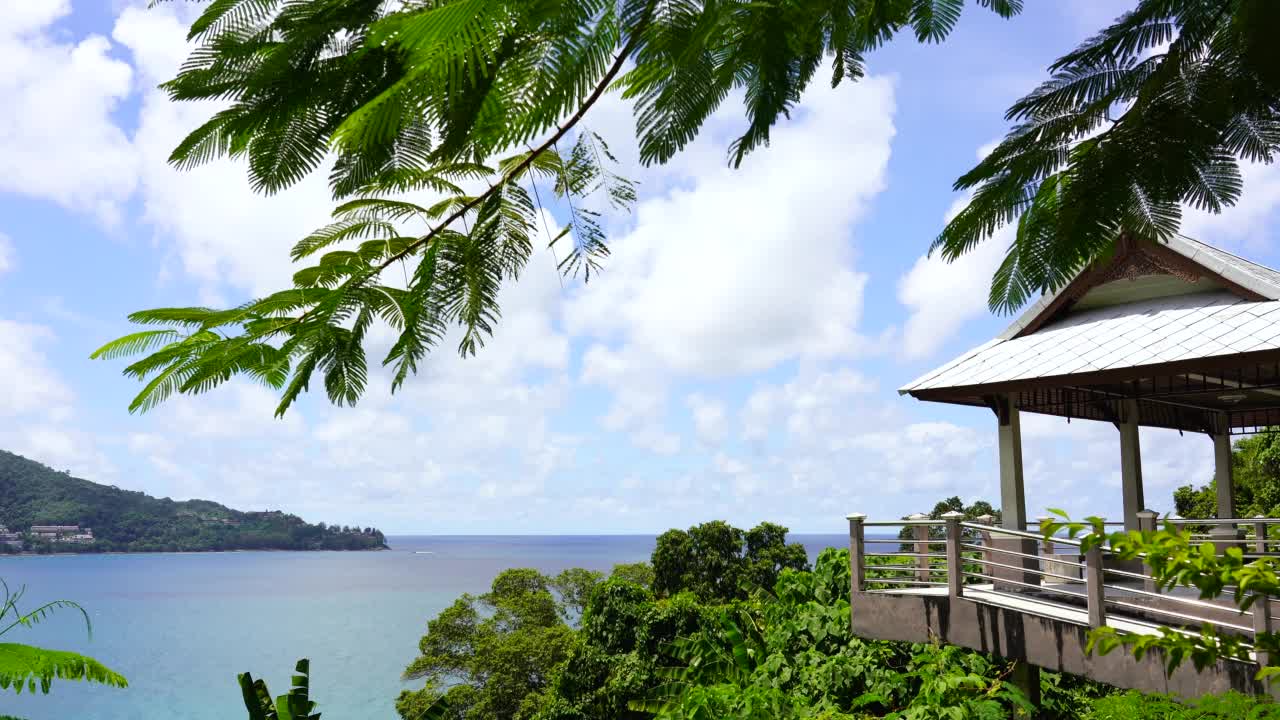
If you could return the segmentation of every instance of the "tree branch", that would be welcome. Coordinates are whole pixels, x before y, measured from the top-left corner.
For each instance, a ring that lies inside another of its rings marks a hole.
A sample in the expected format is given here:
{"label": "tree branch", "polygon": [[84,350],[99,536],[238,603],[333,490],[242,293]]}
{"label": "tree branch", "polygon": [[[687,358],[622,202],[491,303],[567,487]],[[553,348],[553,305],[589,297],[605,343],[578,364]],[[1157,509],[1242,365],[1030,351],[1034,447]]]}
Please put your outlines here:
{"label": "tree branch", "polygon": [[[455,210],[438,225],[397,253],[389,257],[374,269],[373,276],[378,275],[393,263],[410,255],[433,239],[443,230],[482,203],[506,183],[519,176],[542,154],[549,150],[582,120],[588,110],[601,98],[625,63],[626,59],[634,48],[647,21],[647,14],[646,19],[637,25],[609,68],[575,113],[559,126],[553,135],[531,151],[527,157],[503,175],[502,180],[492,185],[486,190]],[[271,334],[277,334],[306,320],[315,309],[305,312],[291,323],[271,330]],[[356,278],[365,279],[370,275],[361,274],[342,284],[347,287]]]}

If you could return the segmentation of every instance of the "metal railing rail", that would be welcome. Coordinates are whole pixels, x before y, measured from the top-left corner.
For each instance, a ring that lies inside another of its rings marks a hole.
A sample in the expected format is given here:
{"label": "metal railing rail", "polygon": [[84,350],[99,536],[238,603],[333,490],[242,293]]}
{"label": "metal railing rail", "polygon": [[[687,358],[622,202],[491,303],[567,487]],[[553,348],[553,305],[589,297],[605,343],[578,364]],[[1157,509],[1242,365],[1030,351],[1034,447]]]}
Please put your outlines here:
{"label": "metal railing rail", "polygon": [[[1250,612],[1234,606],[1159,591],[1149,573],[1134,571],[1145,558],[1139,554],[1131,568],[1117,567],[1112,548],[1104,544],[1085,550],[1079,538],[1053,538],[1051,545],[1038,533],[964,521],[960,513],[947,513],[941,521],[916,517],[895,521],[867,521],[864,515],[849,515],[851,593],[909,591],[921,588],[946,588],[948,597],[961,599],[981,585],[981,592],[1027,594],[1032,591],[1038,599],[1086,609],[1089,628],[1108,626],[1108,616],[1113,613],[1133,621],[1153,616],[1165,619],[1176,632],[1196,634],[1191,627],[1207,623],[1239,633],[1250,639],[1271,629],[1271,597],[1258,594]],[[1271,541],[1280,547],[1280,538],[1267,539],[1267,526],[1280,524],[1280,518],[1222,519],[1217,524],[1255,522],[1259,549]],[[865,528],[910,528],[910,537],[866,539]],[[889,552],[867,547],[897,544],[900,550]],[[1215,523],[1211,521],[1173,519],[1174,524]],[[945,547],[944,553],[927,552],[934,547]],[[901,550],[905,545],[924,552]]]}

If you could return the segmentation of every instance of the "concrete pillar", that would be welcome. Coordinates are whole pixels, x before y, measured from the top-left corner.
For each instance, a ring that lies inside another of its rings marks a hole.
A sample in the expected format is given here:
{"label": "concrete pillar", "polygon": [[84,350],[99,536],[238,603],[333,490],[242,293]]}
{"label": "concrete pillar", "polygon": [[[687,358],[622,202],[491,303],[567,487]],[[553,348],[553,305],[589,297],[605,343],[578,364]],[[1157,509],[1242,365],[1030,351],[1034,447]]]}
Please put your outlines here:
{"label": "concrete pillar", "polygon": [[[1217,517],[1221,519],[1234,518],[1236,510],[1234,503],[1234,482],[1231,461],[1231,439],[1228,426],[1224,421],[1221,432],[1213,434],[1215,462],[1215,478],[1217,506]],[[1234,523],[1229,525],[1217,525],[1211,528],[1210,535],[1219,552],[1224,552],[1226,548],[1236,545],[1242,534]]]}
{"label": "concrete pillar", "polygon": [[1224,432],[1213,434],[1215,462],[1215,475],[1217,498],[1217,518],[1235,518],[1233,473],[1231,463],[1231,440],[1228,430],[1224,428]]}
{"label": "concrete pillar", "polygon": [[[1251,608],[1253,614],[1255,643],[1258,635],[1269,634],[1273,632],[1273,628],[1271,615],[1270,598],[1264,594],[1259,594]],[[1271,665],[1273,659],[1270,653],[1260,649],[1255,651],[1258,664],[1263,667]]]}
{"label": "concrete pillar", "polygon": [[[1039,707],[1041,701],[1040,684],[1040,668],[1022,661],[1016,661],[1009,675],[1009,681],[1021,690],[1033,706]],[[1029,716],[1019,711],[1014,716],[1021,718]]]}
{"label": "concrete pillar", "polygon": [[[1001,485],[1001,528],[1023,531],[1027,531],[1027,515],[1025,497],[1019,411],[1014,400],[1007,396],[1001,396],[997,402],[999,462]],[[1040,575],[1030,571],[1039,570],[1037,542],[1029,539],[995,535],[994,545],[1000,549],[1020,553],[1021,557],[998,552],[996,562],[1021,566],[1026,571],[1020,571],[993,567],[989,570],[995,578],[995,589],[1019,591],[1025,590],[1025,585],[1039,585]],[[1002,584],[1003,579],[1011,580],[1023,585]]]}
{"label": "concrete pillar", "polygon": [[1013,401],[1008,396],[1000,398],[998,437],[1001,498],[1001,527],[1023,531],[1027,530],[1022,451],[1019,412]]}
{"label": "concrete pillar", "polygon": [[1126,531],[1138,530],[1138,512],[1144,509],[1143,487],[1140,443],[1138,402],[1135,398],[1122,401],[1123,416],[1119,424],[1121,457],[1121,476],[1123,499],[1123,522]]}
{"label": "concrete pillar", "polygon": [[1083,574],[1086,586],[1086,597],[1090,628],[1099,628],[1106,625],[1106,619],[1103,558],[1100,547],[1094,546],[1085,552]]}

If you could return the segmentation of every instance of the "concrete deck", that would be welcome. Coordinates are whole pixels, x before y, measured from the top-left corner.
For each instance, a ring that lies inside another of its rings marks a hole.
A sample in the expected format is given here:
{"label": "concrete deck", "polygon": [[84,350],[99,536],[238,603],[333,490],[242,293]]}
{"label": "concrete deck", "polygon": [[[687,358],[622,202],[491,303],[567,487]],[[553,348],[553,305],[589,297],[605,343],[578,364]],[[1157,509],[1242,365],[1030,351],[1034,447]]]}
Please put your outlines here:
{"label": "concrete deck", "polygon": [[[1188,662],[1169,675],[1165,671],[1165,658],[1161,652],[1147,653],[1140,661],[1121,648],[1107,655],[1091,655],[1086,652],[1090,619],[1081,596],[1077,605],[1073,592],[1064,593],[1061,600],[1047,599],[1048,586],[1042,594],[996,590],[991,584],[965,585],[961,598],[951,598],[944,586],[889,590],[869,590],[852,595],[852,624],[855,633],[863,637],[910,642],[940,641],[1026,662],[1047,669],[1079,675],[1120,687],[1190,697],[1232,689],[1248,693],[1265,693],[1267,689],[1255,680],[1256,664],[1225,659],[1199,672]],[[1107,625],[1123,633],[1153,635],[1170,620],[1112,611],[1106,617]],[[1235,608],[1222,608],[1234,615],[1234,624],[1249,625],[1248,617],[1241,619]],[[1083,585],[1068,585],[1073,590],[1083,591]]]}

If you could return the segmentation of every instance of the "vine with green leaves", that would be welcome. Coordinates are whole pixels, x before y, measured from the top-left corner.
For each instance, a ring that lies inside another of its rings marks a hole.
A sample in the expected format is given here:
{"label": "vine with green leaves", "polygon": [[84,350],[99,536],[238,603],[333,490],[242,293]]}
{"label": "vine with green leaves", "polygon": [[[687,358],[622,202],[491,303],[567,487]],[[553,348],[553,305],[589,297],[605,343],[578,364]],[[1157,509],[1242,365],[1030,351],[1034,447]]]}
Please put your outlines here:
{"label": "vine with green leaves", "polygon": [[[1261,597],[1280,598],[1280,563],[1273,557],[1246,558],[1242,548],[1233,545],[1220,550],[1211,542],[1196,542],[1189,531],[1168,523],[1158,530],[1108,532],[1101,517],[1090,517],[1082,521],[1073,521],[1061,510],[1049,509],[1058,518],[1042,520],[1041,532],[1047,539],[1063,533],[1080,541],[1082,551],[1103,547],[1119,561],[1140,560],[1147,568],[1158,591],[1165,592],[1177,587],[1195,588],[1203,601],[1229,597],[1242,612],[1248,611]],[[1248,642],[1237,634],[1222,631],[1206,621],[1195,634],[1178,628],[1161,627],[1158,635],[1123,634],[1111,627],[1090,629],[1087,651],[1106,654],[1120,647],[1126,648],[1140,659],[1149,652],[1159,650],[1163,655],[1169,674],[1189,659],[1199,671],[1221,659],[1231,659],[1252,663],[1256,661],[1254,650],[1264,653],[1271,661],[1258,670],[1257,679],[1264,680],[1280,673],[1280,632],[1259,632]]]}

